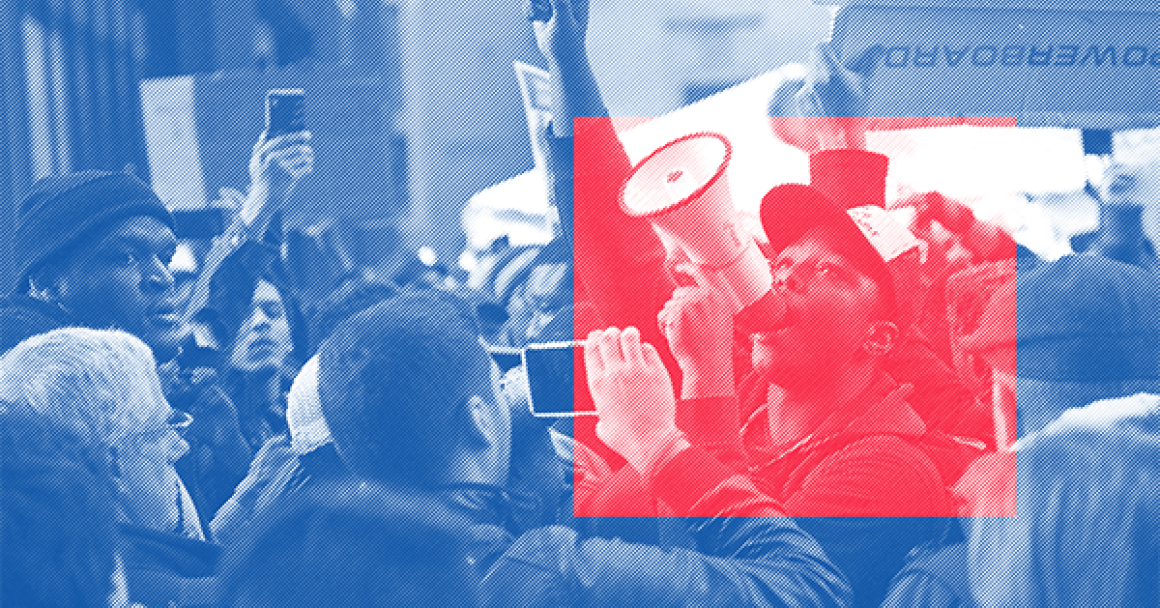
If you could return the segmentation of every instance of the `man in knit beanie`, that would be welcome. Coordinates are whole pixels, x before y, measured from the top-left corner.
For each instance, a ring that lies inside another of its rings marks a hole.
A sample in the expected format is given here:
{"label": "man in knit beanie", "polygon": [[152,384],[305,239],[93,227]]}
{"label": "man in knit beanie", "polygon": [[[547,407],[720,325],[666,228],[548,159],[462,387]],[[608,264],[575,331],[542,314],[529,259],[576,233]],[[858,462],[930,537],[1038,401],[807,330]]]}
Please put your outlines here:
{"label": "man in knit beanie", "polygon": [[0,306],[0,350],[7,350],[29,336],[67,325],[122,329],[144,340],[154,351],[161,362],[175,355],[180,331],[174,280],[166,267],[175,250],[174,219],[149,186],[137,178],[124,173],[88,171],[40,179],[18,207],[14,245],[17,282],[10,296]]}
{"label": "man in knit beanie", "polygon": [[[68,326],[121,330],[136,336],[151,348],[171,404],[194,415],[194,423],[185,434],[194,450],[177,465],[200,510],[211,514],[244,476],[252,453],[238,431],[237,410],[211,374],[180,373],[176,358],[187,329],[182,322],[182,306],[169,265],[177,246],[174,217],[146,182],[126,173],[86,171],[42,178],[18,204],[12,257],[17,277],[7,296],[0,299],[0,354],[29,337]],[[307,132],[260,140],[250,159],[251,186],[241,212],[252,232],[260,232],[303,175],[311,171],[313,159]],[[186,377],[209,379],[192,383],[173,379]]]}
{"label": "man in knit beanie", "polygon": [[[168,265],[176,250],[175,219],[150,186],[130,174],[92,170],[41,178],[17,206],[13,254],[16,278],[8,297],[0,301],[0,352],[6,351],[28,337],[67,325],[122,330],[138,337],[152,349],[158,362],[167,362],[178,354],[178,345],[185,332],[181,322],[182,309]],[[259,232],[296,183],[313,166],[308,133],[296,133],[258,142],[250,161],[251,187],[240,214]]]}

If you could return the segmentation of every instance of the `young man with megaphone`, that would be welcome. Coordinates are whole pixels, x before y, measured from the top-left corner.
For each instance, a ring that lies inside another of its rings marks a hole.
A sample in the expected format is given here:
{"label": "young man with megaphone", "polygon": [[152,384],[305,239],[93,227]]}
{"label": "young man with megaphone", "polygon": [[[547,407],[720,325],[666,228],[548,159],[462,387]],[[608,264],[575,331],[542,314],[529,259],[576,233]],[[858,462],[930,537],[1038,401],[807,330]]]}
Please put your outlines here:
{"label": "young man with megaphone", "polygon": [[912,387],[897,382],[884,368],[888,353],[898,343],[909,307],[908,287],[921,244],[881,207],[866,205],[846,210],[807,185],[783,185],[765,195],[760,214],[773,250],[774,296],[784,301],[785,314],[751,333],[753,371],[735,388],[731,353],[732,315],[719,291],[702,285],[678,289],[658,317],[684,375],[684,385],[700,392],[682,394],[685,399],[703,402],[701,409],[718,411],[720,425],[734,416],[744,425],[741,435],[746,467],[760,488],[781,502],[820,543],[850,579],[861,605],[876,605],[909,550],[941,533],[944,523],[934,517],[953,515],[937,465],[918,444],[927,434],[927,426],[906,401]]}
{"label": "young man with megaphone", "polygon": [[[608,325],[639,328],[640,340],[655,345],[663,361],[670,353],[679,364],[681,397],[675,408],[666,408],[663,384],[653,383],[655,396],[591,384],[600,412],[599,435],[631,461],[576,511],[594,515],[651,515],[673,506],[657,503],[655,496],[678,501],[681,489],[700,490],[707,480],[690,464],[708,456],[746,472],[812,534],[850,579],[860,605],[876,605],[910,549],[940,534],[946,521],[928,517],[953,515],[937,465],[915,444],[927,434],[927,425],[906,401],[911,388],[894,380],[885,370],[887,357],[913,316],[922,243],[889,216],[881,203],[887,159],[864,152],[844,150],[817,156],[818,178],[844,199],[832,200],[811,186],[787,185],[773,189],[762,203],[762,222],[776,255],[770,264],[771,291],[760,299],[772,313],[747,319],[755,370],[744,382],[735,385],[733,351],[737,298],[706,277],[705,268],[691,269],[699,284],[678,288],[653,323],[640,324],[658,284],[664,284],[664,263],[658,242],[645,223],[648,214],[623,214],[610,207],[617,176],[625,174],[606,121],[577,119],[575,239],[578,278]],[[590,335],[586,351],[615,353],[625,334],[615,328]],[[835,130],[825,133],[831,145],[849,145],[858,121],[822,122]],[[641,366],[641,378],[655,375],[652,362],[623,356],[616,365]],[[681,182],[688,165],[659,173],[661,182]],[[615,227],[611,233],[589,231],[601,222]],[[589,366],[589,380],[602,377],[598,363]],[[690,190],[694,199],[703,192],[700,184]],[[867,201],[852,199],[876,191]],[[685,195],[679,183],[670,188]]]}

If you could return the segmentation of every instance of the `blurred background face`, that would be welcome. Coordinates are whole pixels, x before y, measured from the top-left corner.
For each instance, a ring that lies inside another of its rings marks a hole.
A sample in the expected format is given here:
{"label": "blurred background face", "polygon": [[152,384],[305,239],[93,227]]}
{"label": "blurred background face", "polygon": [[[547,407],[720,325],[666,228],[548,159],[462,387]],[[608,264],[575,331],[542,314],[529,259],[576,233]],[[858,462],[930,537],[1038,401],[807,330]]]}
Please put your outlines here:
{"label": "blurred background face", "polygon": [[1107,170],[1102,188],[1105,203],[1111,205],[1143,205],[1148,203],[1150,181],[1148,173],[1143,167],[1122,164],[1113,164]]}
{"label": "blurred background face", "polygon": [[271,371],[278,369],[292,350],[291,333],[287,313],[282,299],[276,287],[267,281],[261,280],[256,287],[249,315],[241,327],[230,354],[230,367],[244,372]]}
{"label": "blurred background face", "polygon": [[531,273],[523,297],[533,314],[527,332],[529,337],[535,336],[552,320],[559,309],[572,303],[572,286],[564,284],[568,271],[568,265],[561,263],[539,264]]}
{"label": "blurred background face", "polygon": [[[131,522],[157,530],[174,531],[182,517],[178,504],[180,493],[180,482],[173,464],[188,452],[189,447],[176,428],[184,416],[176,413],[161,396],[159,383],[155,390],[150,390],[140,401],[140,407],[150,409],[141,428],[130,429],[130,433],[116,445],[120,500]],[[157,382],[155,374],[152,379]]]}

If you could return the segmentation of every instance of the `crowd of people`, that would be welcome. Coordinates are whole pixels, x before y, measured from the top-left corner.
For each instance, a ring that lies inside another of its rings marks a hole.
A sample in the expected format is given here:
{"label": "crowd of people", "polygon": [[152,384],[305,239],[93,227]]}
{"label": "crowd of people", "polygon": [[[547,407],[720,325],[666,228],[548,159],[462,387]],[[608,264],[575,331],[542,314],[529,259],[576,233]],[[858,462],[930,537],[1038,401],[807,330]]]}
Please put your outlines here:
{"label": "crowd of people", "polygon": [[[45,178],[19,203],[14,245],[18,284],[0,304],[0,604],[13,606],[819,606],[1139,606],[1160,603],[1157,479],[1160,467],[1160,284],[1140,248],[1098,239],[1093,251],[1045,262],[957,202],[933,192],[887,203],[887,157],[864,150],[863,124],[857,117],[858,79],[819,45],[806,78],[784,85],[771,104],[773,131],[810,154],[810,183],[777,185],[761,201],[759,244],[773,278],[765,297],[740,311],[687,255],[621,206],[620,192],[631,171],[588,63],[586,1],[537,2],[531,26],[550,68],[553,118],[545,141],[554,241],[541,248],[494,248],[488,279],[471,291],[411,272],[396,284],[359,274],[323,293],[303,286],[286,269],[279,211],[314,167],[308,132],[261,140],[254,150],[246,200],[192,285],[179,286],[169,268],[178,244],[174,217],[148,185],[127,174],[89,171]],[[584,376],[598,415],[556,418],[532,415],[527,370],[513,353],[531,344],[574,341],[582,344]],[[1108,209],[1139,209],[1141,192],[1119,179],[1098,194]]]}

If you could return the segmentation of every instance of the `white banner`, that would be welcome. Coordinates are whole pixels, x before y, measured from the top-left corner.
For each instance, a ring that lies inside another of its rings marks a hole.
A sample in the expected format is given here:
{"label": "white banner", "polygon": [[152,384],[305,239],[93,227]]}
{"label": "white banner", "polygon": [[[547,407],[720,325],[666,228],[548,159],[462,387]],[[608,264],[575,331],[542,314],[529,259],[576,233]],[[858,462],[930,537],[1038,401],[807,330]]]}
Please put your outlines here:
{"label": "white banner", "polygon": [[1160,125],[1160,46],[1155,35],[1160,29],[1160,13],[1096,10],[1041,10],[1021,8],[952,8],[928,6],[939,2],[916,2],[928,7],[843,6],[834,19],[832,42],[843,64],[869,76],[865,116],[1016,117],[1019,126],[1044,126],[1122,129]]}

